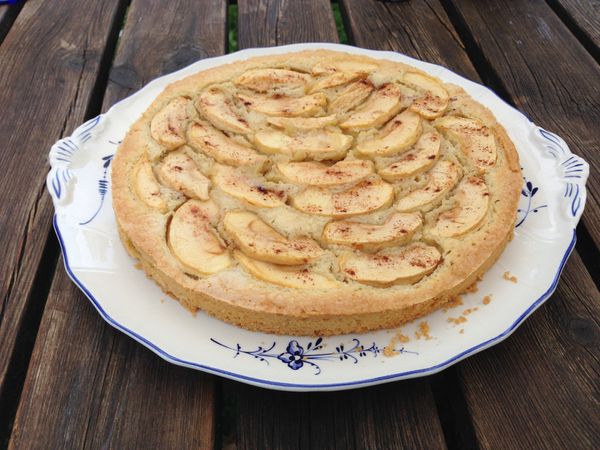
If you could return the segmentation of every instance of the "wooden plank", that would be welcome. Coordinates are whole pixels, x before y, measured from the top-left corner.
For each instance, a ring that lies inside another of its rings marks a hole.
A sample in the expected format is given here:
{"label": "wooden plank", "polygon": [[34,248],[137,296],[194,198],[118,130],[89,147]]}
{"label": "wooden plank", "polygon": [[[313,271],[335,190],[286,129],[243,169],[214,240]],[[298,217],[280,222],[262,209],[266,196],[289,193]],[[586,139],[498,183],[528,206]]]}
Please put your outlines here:
{"label": "wooden plank", "polygon": [[237,449],[265,448],[300,449],[308,448],[323,449],[337,448],[342,449],[356,448],[360,449],[445,448],[444,438],[433,406],[433,399],[428,379],[404,381],[403,382],[350,391],[308,394],[267,391],[240,384],[226,383],[223,388],[233,390],[237,398]]}
{"label": "wooden plank", "polygon": [[600,129],[597,125],[600,121],[600,89],[597,82],[600,77],[600,67],[543,0],[515,1],[501,4],[489,1],[475,3],[462,0],[453,0],[451,4],[458,23],[483,55],[484,62],[500,81],[502,88],[518,108],[530,116],[535,123],[560,135],[569,145],[572,151],[584,157],[590,165],[590,177],[588,183],[588,197],[583,221],[597,247],[600,247],[600,223],[597,219],[600,215],[600,160],[597,156],[600,152]]}
{"label": "wooden plank", "polygon": [[[388,384],[368,390],[359,390],[347,392],[308,395],[270,391],[228,382],[223,389],[233,389],[235,400],[235,415],[237,422],[235,435],[236,448],[445,448],[444,440],[430,386],[428,381]],[[330,2],[254,1],[239,1],[239,48],[307,41],[337,41],[335,25],[331,19]],[[257,28],[256,23],[268,23],[260,34],[251,35],[251,31]]]}
{"label": "wooden plank", "polygon": [[328,0],[239,0],[238,5],[238,43],[240,49],[255,47],[262,47],[307,42],[339,42],[332,10]]}
{"label": "wooden plank", "polygon": [[600,414],[600,320],[600,295],[578,255],[573,254],[555,295],[531,317],[508,341],[467,360],[460,365],[459,378],[464,392],[481,448],[558,448],[581,449],[600,448]]}
{"label": "wooden plank", "polygon": [[[10,444],[11,448],[197,448],[213,448],[215,436],[215,377],[168,364],[139,344],[104,323],[92,306],[72,283],[62,268],[56,272],[43,317],[23,391]],[[199,58],[222,54],[225,50],[225,24],[226,0],[205,0],[200,4],[193,0],[172,1],[164,4],[146,0],[133,0],[130,6],[105,97],[103,109],[157,76],[184,66]]]}
{"label": "wooden plank", "polygon": [[547,0],[550,5],[559,16],[569,27],[595,58],[600,63],[600,0]]}
{"label": "wooden plank", "polygon": [[[122,11],[121,2],[110,1],[82,0],[75,9],[69,0],[27,1],[0,47],[0,103],[2,107],[2,119],[0,123],[0,162],[3,175],[0,179],[0,202],[3,206],[0,218],[0,252],[2,256],[0,263],[0,382],[0,416],[11,416],[14,412],[12,402],[17,398],[21,386],[18,380],[11,384],[7,382],[9,368],[15,369],[15,364],[26,368],[29,352],[28,348],[16,348],[18,342],[35,339],[35,329],[20,330],[27,321],[35,323],[40,319],[27,314],[42,307],[47,292],[37,292],[34,283],[37,274],[43,285],[52,275],[44,272],[56,262],[56,253],[49,255],[49,267],[42,267],[38,270],[49,231],[52,212],[49,196],[45,194],[45,179],[47,171],[47,154],[52,143],[83,120],[86,108],[93,96],[93,89],[98,75],[100,59],[108,43],[116,37],[115,22]],[[81,21],[80,10],[86,10],[87,21]],[[3,419],[1,428],[7,425]]]}
{"label": "wooden plank", "polygon": [[[527,333],[520,331],[496,349],[483,352],[480,356],[471,358],[457,366],[462,389],[467,392],[467,405],[478,428],[477,437],[481,446],[500,448],[523,446],[518,439],[528,432],[540,442],[561,442],[565,433],[571,437],[582,429],[586,430],[582,439],[589,438],[589,431],[599,415],[593,413],[595,403],[593,384],[598,381],[597,348],[598,292],[579,256],[575,253],[564,271],[557,293],[523,326]],[[452,32],[446,14],[436,1],[415,1],[384,5],[374,1],[343,0],[342,4],[347,14],[351,34],[358,45],[377,48],[377,33],[369,34],[371,29],[385,29],[384,35],[398,38],[383,40],[382,48],[395,50],[456,69],[478,81],[474,70],[459,41],[450,46]],[[419,42],[431,42],[436,47],[439,40],[442,44],[443,51],[427,48],[423,50]],[[538,419],[552,424],[537,430],[532,429]],[[461,435],[463,430],[447,430],[446,436]],[[497,351],[506,356],[506,360],[496,364]],[[517,377],[511,372],[516,365],[521,371]],[[545,372],[555,370],[546,383]],[[560,389],[560,397],[552,393],[552,389]],[[494,410],[494,420],[487,414],[490,409]],[[565,420],[561,408],[571,416]],[[452,415],[453,411],[442,411],[442,415]],[[366,22],[365,17],[373,18],[373,22]],[[583,371],[578,367],[582,364],[587,365]],[[564,424],[572,428],[566,433]],[[525,422],[512,428],[516,422]],[[480,361],[488,362],[480,367]],[[581,408],[581,413],[576,413],[577,408]]]}

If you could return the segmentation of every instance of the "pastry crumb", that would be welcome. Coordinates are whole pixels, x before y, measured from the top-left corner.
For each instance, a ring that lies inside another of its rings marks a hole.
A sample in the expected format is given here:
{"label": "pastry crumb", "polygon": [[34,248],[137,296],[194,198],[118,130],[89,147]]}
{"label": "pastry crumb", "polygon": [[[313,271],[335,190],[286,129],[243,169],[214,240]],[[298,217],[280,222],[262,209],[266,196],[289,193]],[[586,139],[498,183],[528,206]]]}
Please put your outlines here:
{"label": "pastry crumb", "polygon": [[384,356],[389,357],[394,356],[400,354],[400,351],[395,350],[396,344],[401,343],[408,343],[410,340],[410,338],[402,333],[401,330],[398,330],[391,339],[383,351]]}
{"label": "pastry crumb", "polygon": [[475,293],[479,291],[479,289],[477,285],[477,281],[476,281],[465,290],[465,293]]}
{"label": "pastry crumb", "polygon": [[491,301],[491,295],[486,295],[485,297],[484,295],[482,302],[484,305],[488,305]]}
{"label": "pastry crumb", "polygon": [[449,320],[447,321],[454,324],[455,325],[461,324],[462,323],[467,322],[467,318],[461,315],[457,318],[454,318],[450,317],[446,320]]}
{"label": "pastry crumb", "polygon": [[143,269],[142,268],[142,264],[140,262],[136,262],[134,265],[135,268],[139,270]]}
{"label": "pastry crumb", "polygon": [[427,340],[433,339],[431,338],[433,337],[429,334],[430,328],[428,322],[424,321],[423,321],[419,323],[419,331],[416,331],[415,334],[416,338],[419,339],[423,338]]}
{"label": "pastry crumb", "polygon": [[459,330],[459,334],[464,334],[464,329],[460,329],[462,330]]}
{"label": "pastry crumb", "polygon": [[513,275],[511,275],[509,271],[505,271],[507,272],[504,272],[503,277],[504,280],[514,282],[512,283],[517,283],[518,281],[517,277]]}
{"label": "pastry crumb", "polygon": [[462,306],[463,305],[462,296],[458,295],[453,297],[446,303],[446,305],[443,309],[444,312],[447,312],[449,309],[454,308],[458,306]]}
{"label": "pastry crumb", "polygon": [[466,316],[478,310],[480,308],[476,307],[471,307],[473,308],[468,308],[464,310],[462,314]]}

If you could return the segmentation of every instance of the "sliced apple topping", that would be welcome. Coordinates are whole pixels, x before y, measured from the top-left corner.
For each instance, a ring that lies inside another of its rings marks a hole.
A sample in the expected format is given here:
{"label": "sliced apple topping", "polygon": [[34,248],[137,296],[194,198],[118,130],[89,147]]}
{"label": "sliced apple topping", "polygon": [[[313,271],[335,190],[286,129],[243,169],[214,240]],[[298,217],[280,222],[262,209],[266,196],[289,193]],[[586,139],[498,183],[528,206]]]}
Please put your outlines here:
{"label": "sliced apple topping", "polygon": [[232,101],[225,93],[215,89],[208,89],[201,94],[196,104],[197,108],[212,125],[224,131],[243,134],[249,133],[252,131],[245,119],[241,117],[234,111]]}
{"label": "sliced apple topping", "polygon": [[470,231],[478,226],[486,215],[489,205],[489,194],[488,189],[484,181],[477,177],[469,177],[460,183],[453,198],[456,204],[453,208],[440,214],[435,225],[431,230],[432,234],[444,237],[453,237],[462,235]]}
{"label": "sliced apple topping", "polygon": [[284,192],[268,188],[262,185],[258,180],[254,179],[231,167],[222,165],[215,165],[214,172],[212,178],[213,184],[226,193],[234,197],[245,201],[253,205],[270,208],[280,206],[284,204],[286,196]]}
{"label": "sliced apple topping", "polygon": [[393,187],[379,178],[371,177],[361,181],[354,186],[339,192],[332,192],[324,188],[310,187],[292,198],[292,206],[301,211],[310,214],[338,217],[345,217],[372,212],[390,205],[394,197]]}
{"label": "sliced apple topping", "polygon": [[339,93],[339,95],[329,103],[328,110],[331,113],[339,114],[350,110],[356,107],[369,97],[374,88],[372,83],[368,80],[365,79],[352,83]]}
{"label": "sliced apple topping", "polygon": [[190,99],[183,97],[177,97],[171,101],[155,115],[150,124],[151,137],[169,150],[173,149],[185,144],[185,130],[188,120],[188,108],[190,104]]}
{"label": "sliced apple topping", "polygon": [[289,156],[292,160],[302,160],[308,158],[317,160],[336,159],[341,159],[345,157],[348,149],[352,145],[353,138],[342,133],[326,130],[322,130],[291,136],[281,131],[275,130],[264,130],[257,132],[254,136],[254,143],[261,151],[271,154],[281,154]]}
{"label": "sliced apple topping", "polygon": [[252,149],[239,144],[220,131],[206,124],[200,123],[193,123],[188,130],[188,141],[191,146],[213,158],[220,163],[234,166],[257,165],[262,167],[268,159]]}
{"label": "sliced apple topping", "polygon": [[300,97],[293,97],[277,94],[270,96],[257,94],[253,95],[238,93],[237,96],[244,105],[250,109],[264,114],[270,116],[308,116],[318,114],[327,103],[327,97],[322,93],[317,93]]}
{"label": "sliced apple topping", "polygon": [[406,110],[396,116],[381,129],[377,136],[373,139],[361,142],[356,147],[358,152],[364,155],[373,156],[389,156],[403,151],[413,146],[419,137],[422,131],[421,117],[416,113],[410,110]]}
{"label": "sliced apple topping", "polygon": [[134,182],[134,188],[139,198],[147,205],[164,213],[167,209],[167,203],[162,194],[160,186],[155,176],[151,165],[147,159],[143,157],[140,161],[136,170]]}
{"label": "sliced apple topping", "polygon": [[310,76],[296,71],[283,69],[272,69],[259,69],[249,70],[234,80],[235,85],[242,86],[260,92],[265,92],[274,88],[295,88],[302,87],[308,83]]}
{"label": "sliced apple topping", "polygon": [[263,280],[272,283],[287,287],[302,289],[332,289],[339,287],[339,283],[332,277],[326,276],[318,273],[311,268],[306,266],[290,266],[274,264],[250,258],[240,251],[234,251],[234,255],[236,259],[245,270],[255,277]]}
{"label": "sliced apple topping", "polygon": [[231,258],[227,249],[220,241],[211,225],[211,217],[218,213],[218,207],[211,201],[204,202],[196,200],[189,200],[177,209],[171,220],[168,232],[168,242],[172,252],[186,268],[192,272],[204,274],[212,274],[231,266]]}
{"label": "sliced apple topping", "polygon": [[452,189],[456,184],[461,174],[460,168],[454,163],[447,161],[440,161],[437,165],[432,168],[428,173],[427,183],[423,188],[412,191],[400,200],[397,205],[398,210],[404,212],[414,211],[426,206],[433,205],[442,199],[444,195]]}
{"label": "sliced apple topping", "polygon": [[495,165],[497,156],[497,152],[495,140],[493,132],[479,120],[453,116],[447,116],[437,120],[434,124],[437,128],[441,129],[447,136],[455,140],[458,144],[461,150],[473,163],[481,172],[485,172],[486,169]]}
{"label": "sliced apple topping", "polygon": [[324,250],[313,240],[306,238],[288,239],[261,220],[258,216],[249,212],[235,211],[226,213],[224,220],[224,227],[235,243],[246,255],[262,261],[286,265],[295,265],[304,264],[322,255]]}
{"label": "sliced apple topping", "polygon": [[308,92],[311,93],[339,86],[362,78],[366,78],[367,74],[366,72],[337,72],[330,75],[327,75],[322,78],[318,80],[309,87]]}
{"label": "sliced apple topping", "polygon": [[423,95],[414,101],[410,108],[415,112],[427,119],[433,119],[442,115],[447,108],[449,103],[449,95],[445,88],[435,79],[423,74],[412,72],[407,72],[403,78],[403,82],[409,86],[420,91],[424,91]]}
{"label": "sliced apple topping", "polygon": [[394,213],[381,225],[347,221],[337,221],[328,223],[325,227],[323,233],[323,238],[327,243],[349,246],[363,250],[373,250],[400,244],[406,242],[411,239],[414,234],[422,225],[422,216],[418,213]]}
{"label": "sliced apple topping", "polygon": [[292,131],[309,131],[324,128],[328,126],[335,125],[337,122],[337,117],[334,115],[307,118],[299,117],[269,117],[267,122],[277,127]]}
{"label": "sliced apple topping", "polygon": [[159,178],[160,182],[170,188],[181,192],[188,197],[204,200],[208,199],[208,194],[210,186],[210,180],[205,176],[201,172],[192,158],[187,155],[182,151],[177,151],[168,154],[164,159],[158,171]]}
{"label": "sliced apple topping", "polygon": [[377,65],[356,60],[346,59],[346,60],[322,62],[315,65],[312,70],[312,75],[321,75],[329,73],[344,72],[369,74],[374,71],[379,67]]}
{"label": "sliced apple topping", "polygon": [[429,170],[436,162],[439,156],[442,138],[437,132],[428,132],[422,134],[412,150],[402,155],[399,160],[382,169],[378,172],[386,181],[396,181]]}
{"label": "sliced apple topping", "polygon": [[401,99],[402,93],[399,87],[393,83],[387,83],[372,93],[370,97],[361,105],[345,120],[340,124],[341,128],[357,131],[379,126],[383,124],[396,114],[401,110]]}
{"label": "sliced apple topping", "polygon": [[436,247],[420,243],[414,243],[403,248],[397,253],[388,255],[380,254],[361,254],[347,253],[341,256],[339,260],[341,270],[350,279],[366,284],[378,286],[388,286],[394,284],[412,284],[433,272],[443,258]]}
{"label": "sliced apple topping", "polygon": [[331,166],[327,166],[321,163],[315,162],[301,162],[281,163],[277,165],[278,170],[288,179],[297,183],[323,187],[332,186],[356,182],[364,178],[373,173],[373,164],[371,161],[359,160],[346,160],[337,162]]}

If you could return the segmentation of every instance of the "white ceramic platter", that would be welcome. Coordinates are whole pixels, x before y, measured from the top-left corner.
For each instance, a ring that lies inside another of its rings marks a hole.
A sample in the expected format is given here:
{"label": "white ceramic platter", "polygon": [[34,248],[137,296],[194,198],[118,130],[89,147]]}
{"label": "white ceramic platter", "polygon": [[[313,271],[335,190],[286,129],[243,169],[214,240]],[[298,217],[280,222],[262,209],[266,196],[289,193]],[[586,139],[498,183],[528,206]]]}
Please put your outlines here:
{"label": "white ceramic platter", "polygon": [[[505,339],[538,307],[550,296],[556,287],[562,269],[575,243],[575,228],[584,208],[586,196],[585,184],[589,170],[588,163],[571,153],[561,138],[536,126],[488,89],[439,66],[425,63],[397,53],[366,50],[348,46],[316,43],[246,50],[221,57],[203,60],[172,74],[157,79],[135,94],[112,107],[108,112],[89,121],[77,129],[72,136],[58,141],[50,151],[51,170],[46,181],[56,209],[54,225],[59,238],[68,274],[92,302],[105,320],[170,362],[252,384],[280,390],[341,390],[431,374]],[[420,321],[400,328],[411,341],[395,344],[396,356],[388,357],[382,353],[397,330],[323,338],[280,336],[246,331],[200,313],[194,316],[167,296],[134,265],[134,260],[127,255],[119,239],[111,203],[110,163],[117,147],[130,126],[169,83],[205,69],[251,57],[318,48],[324,48],[397,61],[415,66],[445,81],[460,85],[474,98],[492,110],[517,146],[523,168],[524,182],[515,236],[499,260],[478,285],[480,291],[463,296],[463,305],[446,311],[440,310],[426,317],[430,338],[416,336]],[[502,278],[505,271],[518,278],[517,284]],[[462,316],[469,320],[457,324],[447,319]],[[483,305],[483,296],[490,296],[491,303]],[[462,313],[469,308],[474,309],[468,316]]]}

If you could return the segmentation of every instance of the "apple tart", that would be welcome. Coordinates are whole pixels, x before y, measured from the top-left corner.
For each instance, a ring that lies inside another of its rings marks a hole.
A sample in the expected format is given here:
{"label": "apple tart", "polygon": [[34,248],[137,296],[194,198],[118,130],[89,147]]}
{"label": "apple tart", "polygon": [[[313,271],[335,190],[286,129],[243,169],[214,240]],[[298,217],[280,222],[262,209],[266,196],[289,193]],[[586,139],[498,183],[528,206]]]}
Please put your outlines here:
{"label": "apple tart", "polygon": [[462,88],[444,83],[409,65],[337,52],[320,50],[253,58],[197,73],[168,86],[130,129],[115,156],[112,169],[113,203],[120,234],[125,247],[162,289],[192,311],[201,309],[220,319],[251,330],[294,335],[331,335],[394,327],[435,310],[469,287],[495,262],[512,236],[522,181],[517,153],[508,135],[489,110],[471,98]]}

